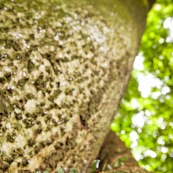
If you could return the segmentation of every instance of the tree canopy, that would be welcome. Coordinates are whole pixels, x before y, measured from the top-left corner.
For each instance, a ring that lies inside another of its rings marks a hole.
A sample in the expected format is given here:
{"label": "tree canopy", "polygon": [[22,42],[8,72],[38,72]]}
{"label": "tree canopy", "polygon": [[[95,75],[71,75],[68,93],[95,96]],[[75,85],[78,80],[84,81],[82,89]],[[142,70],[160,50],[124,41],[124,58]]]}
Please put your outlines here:
{"label": "tree canopy", "polygon": [[173,115],[173,0],[157,0],[157,1],[148,15],[147,23],[147,27],[142,39],[140,51],[134,64],[134,68],[126,94],[121,104],[119,112],[111,126],[112,130],[118,133],[123,141],[125,141],[126,145],[132,148],[133,153],[135,157],[139,162],[142,165],[149,170],[160,173],[166,172],[167,173],[172,173],[173,169],[173,119],[172,121]]}

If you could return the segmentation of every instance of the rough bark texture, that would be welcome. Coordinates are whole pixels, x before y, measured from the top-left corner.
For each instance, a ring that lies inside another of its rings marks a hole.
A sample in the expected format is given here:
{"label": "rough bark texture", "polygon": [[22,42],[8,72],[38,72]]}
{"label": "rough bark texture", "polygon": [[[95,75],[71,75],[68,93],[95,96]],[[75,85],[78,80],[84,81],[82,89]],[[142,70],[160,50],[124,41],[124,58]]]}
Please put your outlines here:
{"label": "rough bark texture", "polygon": [[29,172],[36,172],[36,170],[55,172],[58,166],[62,166],[67,170],[72,167],[76,168],[81,172],[87,172],[91,163],[97,156],[101,146],[109,130],[109,126],[117,110],[121,98],[127,85],[132,68],[133,62],[138,49],[141,36],[145,27],[145,21],[149,6],[146,0],[126,0],[122,2],[121,0],[63,0],[36,0],[32,1],[28,0],[1,0],[0,5],[0,172],[16,173],[26,169]]}

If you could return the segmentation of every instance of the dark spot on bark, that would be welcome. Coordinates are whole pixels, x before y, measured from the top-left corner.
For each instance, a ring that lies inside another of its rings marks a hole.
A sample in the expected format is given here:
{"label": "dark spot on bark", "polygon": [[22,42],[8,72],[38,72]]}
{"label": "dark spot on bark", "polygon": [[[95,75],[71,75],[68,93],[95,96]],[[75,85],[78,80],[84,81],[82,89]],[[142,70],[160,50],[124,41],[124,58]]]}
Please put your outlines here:
{"label": "dark spot on bark", "polygon": [[78,116],[80,117],[81,124],[84,126],[88,125],[87,124],[86,121],[82,115]]}
{"label": "dark spot on bark", "polygon": [[22,115],[20,114],[16,114],[15,116],[17,120],[21,120],[22,119]]}
{"label": "dark spot on bark", "polygon": [[3,171],[6,171],[9,167],[9,163],[5,162],[2,162],[2,165],[0,167]]}
{"label": "dark spot on bark", "polygon": [[28,142],[28,144],[31,148],[35,143],[36,142],[32,139],[31,138]]}
{"label": "dark spot on bark", "polygon": [[23,158],[22,162],[22,166],[25,166],[29,163],[28,160],[29,159]]}

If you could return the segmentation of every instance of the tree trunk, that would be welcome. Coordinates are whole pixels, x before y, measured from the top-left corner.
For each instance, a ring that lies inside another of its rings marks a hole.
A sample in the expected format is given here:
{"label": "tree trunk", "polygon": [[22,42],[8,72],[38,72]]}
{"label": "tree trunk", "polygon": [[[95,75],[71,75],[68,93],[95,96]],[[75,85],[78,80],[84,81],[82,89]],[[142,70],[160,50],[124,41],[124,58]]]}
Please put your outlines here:
{"label": "tree trunk", "polygon": [[97,159],[101,162],[100,163],[99,169],[105,171],[101,172],[98,173],[121,173],[119,172],[128,173],[147,173],[147,171],[140,167],[139,166],[137,162],[133,157],[130,150],[125,145],[114,132],[110,131],[106,137],[101,149],[99,155]]}
{"label": "tree trunk", "polygon": [[35,173],[36,170],[52,172],[56,172],[57,168],[61,166],[66,170],[72,167],[84,173],[88,172],[91,163],[97,156],[104,140],[109,130],[110,124],[115,114],[128,82],[132,68],[134,59],[138,51],[140,40],[145,27],[146,16],[150,6],[147,0],[106,0],[33,0],[1,0],[0,5],[0,172],[16,173],[25,170]]}

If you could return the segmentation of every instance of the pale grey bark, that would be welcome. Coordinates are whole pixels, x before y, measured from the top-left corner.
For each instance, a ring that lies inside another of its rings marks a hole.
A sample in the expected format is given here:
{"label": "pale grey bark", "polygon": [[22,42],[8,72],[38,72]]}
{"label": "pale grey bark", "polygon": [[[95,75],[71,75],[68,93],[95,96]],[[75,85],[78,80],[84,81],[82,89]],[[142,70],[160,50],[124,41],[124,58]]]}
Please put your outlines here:
{"label": "pale grey bark", "polygon": [[145,27],[146,16],[149,8],[149,3],[145,0],[126,0],[122,2],[121,0],[66,0],[62,1],[58,0],[36,0],[10,1],[5,0],[0,3],[0,27],[1,31],[0,36],[0,93],[0,172],[16,173],[20,170],[28,170],[33,173],[37,170],[55,172],[60,165],[67,170],[72,167],[77,169],[81,172],[88,172],[89,167],[92,162],[97,156],[101,146],[109,130],[110,124],[115,114],[128,82],[132,68],[134,59],[138,51],[140,40]]}

